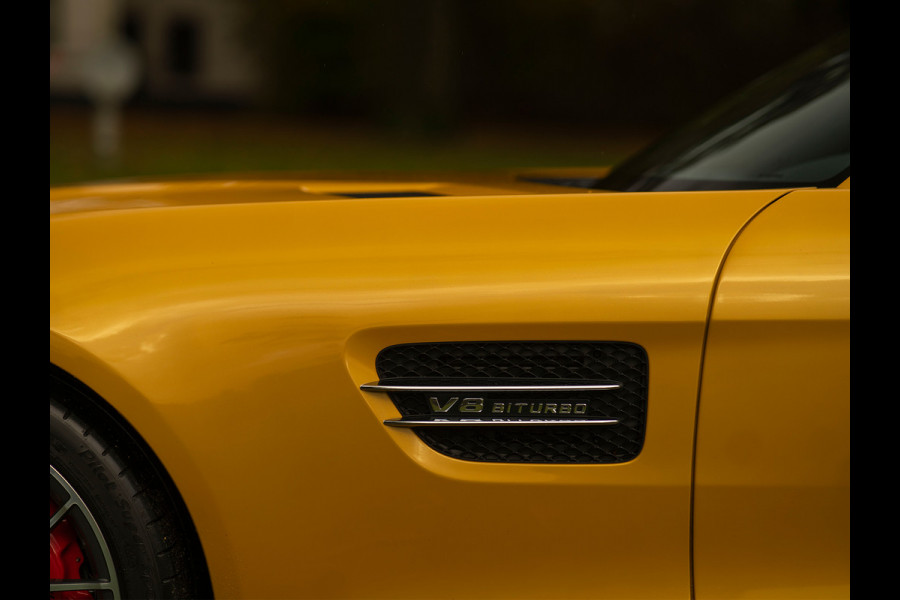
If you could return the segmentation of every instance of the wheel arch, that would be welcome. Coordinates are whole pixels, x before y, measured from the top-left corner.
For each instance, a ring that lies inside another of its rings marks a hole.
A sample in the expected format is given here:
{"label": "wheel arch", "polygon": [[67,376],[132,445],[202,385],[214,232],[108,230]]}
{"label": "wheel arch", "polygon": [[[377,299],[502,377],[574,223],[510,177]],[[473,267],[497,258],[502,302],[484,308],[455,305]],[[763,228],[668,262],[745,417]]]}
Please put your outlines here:
{"label": "wheel arch", "polygon": [[[197,560],[194,566],[199,588],[205,593],[200,597],[214,597],[206,547],[216,544],[215,533],[202,534],[186,499],[167,466],[140,431],[140,424],[144,424],[156,414],[150,401],[114,371],[73,343],[51,333],[50,382],[51,397],[64,398],[67,405],[74,407],[107,439],[115,444],[117,451],[128,459],[142,461],[145,469],[151,472],[171,500],[184,531],[188,532],[191,556]],[[165,427],[163,421],[156,415],[157,426]],[[189,460],[178,460],[179,464],[189,464]]]}

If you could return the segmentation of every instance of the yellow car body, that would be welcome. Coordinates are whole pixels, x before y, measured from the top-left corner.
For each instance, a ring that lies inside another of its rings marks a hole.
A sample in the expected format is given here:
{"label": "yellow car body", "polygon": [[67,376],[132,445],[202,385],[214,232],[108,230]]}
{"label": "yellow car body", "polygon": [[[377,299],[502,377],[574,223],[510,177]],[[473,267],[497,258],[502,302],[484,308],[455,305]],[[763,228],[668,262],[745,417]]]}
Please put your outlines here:
{"label": "yellow car body", "polygon": [[[849,179],[835,188],[627,193],[588,191],[524,181],[514,173],[478,176],[234,178],[113,184],[52,189],[50,193],[50,362],[92,389],[133,425],[172,478],[194,521],[217,598],[829,598],[849,595]],[[399,413],[387,396],[360,388],[377,379],[375,355],[394,344],[481,340],[617,340],[643,346],[649,359],[646,434],[638,456],[618,464],[523,464],[472,462],[443,455],[426,445],[411,429],[384,426]]]}
{"label": "yellow car body", "polygon": [[621,599],[840,598],[849,597],[850,513],[850,199],[849,50],[814,53],[763,81],[716,113],[607,172],[601,169],[463,174],[278,174],[109,183],[50,189],[50,592],[55,600],[104,597]]}

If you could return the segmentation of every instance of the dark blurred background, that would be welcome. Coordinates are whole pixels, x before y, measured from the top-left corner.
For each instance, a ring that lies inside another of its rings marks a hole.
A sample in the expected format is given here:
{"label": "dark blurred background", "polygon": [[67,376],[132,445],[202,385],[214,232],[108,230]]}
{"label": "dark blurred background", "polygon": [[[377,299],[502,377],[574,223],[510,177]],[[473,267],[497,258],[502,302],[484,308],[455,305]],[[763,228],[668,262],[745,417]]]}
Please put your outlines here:
{"label": "dark blurred background", "polygon": [[264,0],[50,0],[50,185],[103,178],[227,171],[339,169],[463,169],[614,164],[664,130],[692,116],[810,46],[849,28],[849,0]]}

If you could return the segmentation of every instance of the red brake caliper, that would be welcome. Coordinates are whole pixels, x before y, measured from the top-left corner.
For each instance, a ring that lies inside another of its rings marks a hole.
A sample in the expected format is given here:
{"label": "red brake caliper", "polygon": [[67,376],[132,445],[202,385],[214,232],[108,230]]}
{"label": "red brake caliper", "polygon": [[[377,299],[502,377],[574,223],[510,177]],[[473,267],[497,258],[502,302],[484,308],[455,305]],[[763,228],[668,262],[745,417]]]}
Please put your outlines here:
{"label": "red brake caliper", "polygon": [[[61,579],[74,580],[81,579],[80,569],[84,562],[84,557],[73,527],[64,517],[53,529],[50,533],[50,579]],[[50,598],[57,600],[89,600],[95,597],[91,592],[83,590],[50,593]],[[50,517],[59,509],[50,499]]]}

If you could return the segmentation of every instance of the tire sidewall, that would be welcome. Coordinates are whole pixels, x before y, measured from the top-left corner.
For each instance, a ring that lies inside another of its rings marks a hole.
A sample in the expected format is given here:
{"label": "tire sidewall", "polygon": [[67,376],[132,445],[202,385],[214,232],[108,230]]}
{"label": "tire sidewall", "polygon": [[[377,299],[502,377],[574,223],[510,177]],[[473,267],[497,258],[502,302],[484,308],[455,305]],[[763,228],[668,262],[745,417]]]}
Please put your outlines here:
{"label": "tire sidewall", "polygon": [[146,526],[153,518],[139,500],[142,491],[136,487],[133,474],[119,455],[114,445],[104,439],[99,431],[92,430],[77,416],[51,396],[50,409],[50,463],[69,483],[87,505],[109,547],[122,598],[159,598],[165,596],[157,583],[162,579],[153,561],[148,559],[156,554]]}

